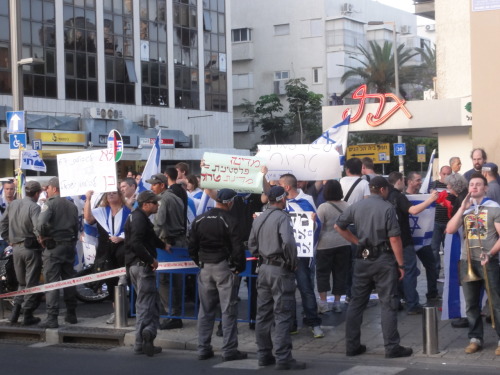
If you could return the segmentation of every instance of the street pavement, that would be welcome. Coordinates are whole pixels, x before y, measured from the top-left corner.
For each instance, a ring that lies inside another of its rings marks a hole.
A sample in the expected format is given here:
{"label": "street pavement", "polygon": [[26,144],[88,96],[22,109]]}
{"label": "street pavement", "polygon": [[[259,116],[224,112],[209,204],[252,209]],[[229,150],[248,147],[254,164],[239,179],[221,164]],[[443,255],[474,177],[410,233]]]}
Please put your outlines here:
{"label": "street pavement", "polygon": [[[377,300],[371,302],[365,312],[361,340],[367,347],[367,353],[351,359],[358,363],[369,361],[389,361],[398,363],[405,367],[442,365],[463,366],[475,371],[496,369],[500,369],[500,356],[495,356],[494,352],[497,347],[498,339],[490,324],[485,323],[484,349],[476,354],[465,354],[464,349],[468,343],[467,328],[456,329],[451,326],[451,321],[438,321],[439,354],[430,355],[423,353],[423,324],[422,315],[407,315],[405,311],[398,312],[398,324],[402,345],[413,347],[414,356],[398,359],[385,359],[380,322],[380,308]],[[299,333],[293,336],[293,350],[297,357],[305,356],[322,360],[330,360],[334,358],[346,360],[345,353],[345,310],[348,305],[343,305],[343,313],[328,312],[322,315],[325,338],[314,339],[309,328],[299,326]],[[63,324],[63,311],[59,317],[60,329],[46,331],[45,340],[48,344],[58,344],[62,331],[70,329],[74,332],[90,330],[103,331],[114,327],[105,323],[113,309],[109,301],[98,304],[80,304],[77,312],[79,319],[79,324],[70,326]],[[184,328],[159,332],[154,344],[167,349],[195,351],[197,346],[196,320],[184,320]],[[238,327],[239,349],[255,356],[256,348],[254,331],[250,329],[248,323],[240,323]],[[116,330],[124,335],[121,343],[132,351],[132,345],[134,341],[134,319],[129,318],[127,327]],[[425,271],[419,278],[419,291],[422,303],[425,303]],[[216,354],[220,354],[222,338],[215,336],[215,328],[212,341]],[[10,324],[4,318],[0,323],[0,330]],[[240,296],[245,304],[245,289],[242,285]],[[39,309],[37,315],[45,319],[44,309]],[[297,293],[298,304],[300,308],[300,298]],[[0,344],[5,336],[0,335]]]}

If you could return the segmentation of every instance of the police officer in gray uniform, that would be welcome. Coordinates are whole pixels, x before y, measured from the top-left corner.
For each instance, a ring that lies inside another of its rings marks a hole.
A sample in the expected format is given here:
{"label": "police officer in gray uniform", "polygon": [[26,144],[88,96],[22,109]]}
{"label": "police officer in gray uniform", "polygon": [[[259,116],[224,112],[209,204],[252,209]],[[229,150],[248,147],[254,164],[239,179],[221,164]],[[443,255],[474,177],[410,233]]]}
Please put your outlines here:
{"label": "police officer in gray uniform", "polygon": [[159,325],[160,303],[158,291],[156,287],[156,270],[158,265],[156,248],[164,248],[169,251],[170,246],[165,244],[155,233],[153,226],[148,217],[158,211],[158,202],[161,198],[151,191],[142,191],[137,198],[139,207],[130,214],[125,225],[125,262],[128,274],[137,293],[136,306],[136,332],[134,350],[135,354],[144,354],[152,356],[161,352],[163,348],[154,346],[153,342],[156,336]]}
{"label": "police officer in gray uniform", "polygon": [[[292,354],[292,341],[290,335],[290,328],[293,319],[292,310],[295,306],[295,270],[297,266],[297,249],[290,216],[287,212],[283,211],[286,207],[286,193],[283,187],[275,186],[270,189],[268,196],[270,207],[256,218],[253,223],[248,243],[249,249],[254,256],[258,256],[261,264],[258,272],[257,287],[256,337],[258,348],[258,360],[259,366],[268,366],[276,363],[276,369],[304,369],[306,365],[293,359]],[[272,355],[273,341],[275,348],[276,358]],[[274,340],[271,337],[271,330],[274,325]]]}
{"label": "police officer in gray uniform", "polygon": [[[46,283],[50,283],[73,278],[76,273],[73,267],[75,256],[75,248],[79,229],[78,210],[74,203],[60,196],[59,179],[55,177],[48,181],[47,192],[48,198],[41,210],[36,227],[39,233],[39,241],[45,248],[42,255],[44,278]],[[39,325],[44,328],[58,328],[59,302],[59,290],[46,291],[47,320]],[[76,294],[76,286],[63,288],[66,307],[65,323],[77,324],[76,309],[77,305]]]}
{"label": "police officer in gray uniform", "polygon": [[[346,356],[352,356],[363,354],[366,350],[366,346],[360,343],[361,328],[363,313],[369,301],[371,291],[375,288],[380,300],[381,310],[381,322],[386,358],[406,357],[412,355],[412,349],[401,346],[399,333],[397,329],[398,293],[397,285],[398,279],[398,269],[400,281],[404,275],[403,252],[399,226],[394,206],[386,201],[389,191],[389,184],[386,179],[380,176],[375,176],[369,183],[371,195],[347,208],[339,218],[335,226],[336,230],[347,240],[356,245],[357,249],[353,271],[352,298],[348,306],[346,321]],[[357,231],[357,238],[347,228],[350,224],[355,224]]]}
{"label": "police officer in gray uniform", "polygon": [[[40,207],[37,203],[42,189],[40,184],[35,181],[28,181],[25,186],[26,197],[21,200],[15,200],[10,203],[5,212],[0,225],[0,232],[3,238],[12,244],[14,265],[16,276],[19,283],[19,290],[33,287],[39,284],[42,265],[42,260],[41,255],[42,249],[37,239],[36,223],[40,212]],[[33,316],[33,312],[39,306],[41,294],[29,294],[24,296],[16,296],[14,300],[15,302],[10,320],[11,323],[17,323],[22,308],[24,313],[23,320],[23,325],[32,325],[40,322],[40,318]]]}
{"label": "police officer in gray uniform", "polygon": [[228,361],[246,359],[248,354],[238,351],[237,324],[237,298],[239,284],[236,279],[239,273],[245,270],[246,266],[244,248],[238,232],[237,222],[229,213],[237,193],[230,189],[221,189],[217,194],[215,207],[196,218],[192,225],[188,250],[190,256],[200,268],[198,276],[198,285],[200,305],[198,319],[198,360],[205,360],[214,356],[211,341],[217,308],[219,302],[222,315],[223,345],[223,360]]}

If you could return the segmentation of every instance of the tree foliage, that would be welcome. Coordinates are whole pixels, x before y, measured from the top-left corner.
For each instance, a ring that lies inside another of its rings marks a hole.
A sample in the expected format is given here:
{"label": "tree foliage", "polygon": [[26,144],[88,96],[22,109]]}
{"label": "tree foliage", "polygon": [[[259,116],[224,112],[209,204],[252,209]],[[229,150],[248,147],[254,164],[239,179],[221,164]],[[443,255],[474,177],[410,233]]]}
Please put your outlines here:
{"label": "tree foliage", "polygon": [[[352,67],[344,65],[339,65],[348,68],[341,78],[342,84],[348,79],[352,77],[360,78],[361,82],[367,84],[369,92],[386,93],[394,91],[395,77],[393,43],[386,41],[381,45],[374,41],[370,41],[368,49],[359,44],[358,49],[361,53],[363,57],[353,56],[350,57],[360,63],[359,67]],[[408,61],[418,53],[405,48],[405,44],[400,44],[397,49],[400,93],[404,96],[404,91],[400,87],[407,83],[411,83],[411,77],[405,69],[401,69]],[[359,82],[348,87],[341,95],[342,98],[349,94],[359,86]]]}

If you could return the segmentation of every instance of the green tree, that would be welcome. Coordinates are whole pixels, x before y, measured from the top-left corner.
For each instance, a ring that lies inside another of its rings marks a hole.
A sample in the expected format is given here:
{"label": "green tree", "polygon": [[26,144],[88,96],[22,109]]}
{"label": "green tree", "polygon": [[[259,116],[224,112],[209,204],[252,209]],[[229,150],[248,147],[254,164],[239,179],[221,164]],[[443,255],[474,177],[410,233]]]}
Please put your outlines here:
{"label": "green tree", "polygon": [[320,135],[322,129],[321,122],[322,116],[321,109],[323,95],[315,93],[309,90],[307,85],[303,83],[304,78],[291,79],[286,83],[285,87],[287,98],[289,105],[289,113],[286,115],[290,123],[292,132],[299,134],[299,140],[300,144],[304,143],[310,143]]}
{"label": "green tree", "polygon": [[433,89],[434,87],[433,80],[436,76],[436,53],[435,44],[432,49],[429,45],[425,44],[423,48],[414,48],[421,56],[422,60],[421,64],[417,66],[411,67],[413,71],[408,73],[414,75],[414,82],[420,84],[423,90]]}
{"label": "green tree", "polygon": [[[354,77],[360,78],[362,84],[367,84],[369,92],[386,93],[393,91],[395,80],[393,45],[391,42],[385,41],[382,46],[374,41],[369,41],[369,50],[361,45],[357,47],[363,57],[353,56],[350,57],[360,63],[359,67],[342,66],[348,69],[341,78],[342,84],[348,79]],[[404,97],[404,91],[400,87],[407,83],[411,83],[412,76],[402,67],[413,57],[418,53],[405,48],[405,44],[400,44],[397,49],[400,93]],[[348,87],[341,95],[342,98],[350,93],[359,86],[359,82]]]}
{"label": "green tree", "polygon": [[279,98],[276,94],[262,95],[253,106],[248,100],[244,102],[245,107],[244,116],[255,118],[256,125],[261,127],[264,133],[262,136],[262,140],[264,144],[282,144],[286,143],[289,135],[289,131],[286,125],[285,117],[281,114],[283,110],[283,106]]}

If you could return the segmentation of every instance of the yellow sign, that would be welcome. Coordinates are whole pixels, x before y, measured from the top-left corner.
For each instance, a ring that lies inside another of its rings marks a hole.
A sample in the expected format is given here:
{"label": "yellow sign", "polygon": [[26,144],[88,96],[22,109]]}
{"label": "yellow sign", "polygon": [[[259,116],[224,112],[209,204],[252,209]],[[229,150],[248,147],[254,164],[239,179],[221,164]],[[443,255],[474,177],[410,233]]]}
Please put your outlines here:
{"label": "yellow sign", "polygon": [[426,155],[424,154],[417,154],[417,162],[423,163],[426,162]]}
{"label": "yellow sign", "polygon": [[51,144],[80,145],[86,145],[86,132],[70,132],[56,131],[52,132],[48,131],[33,131],[33,137],[41,140],[43,145]]}
{"label": "yellow sign", "polygon": [[365,157],[370,157],[376,165],[377,164],[390,163],[390,143],[385,143],[383,144],[370,144],[360,145],[348,146],[347,152],[346,159],[356,157],[361,159]]}

